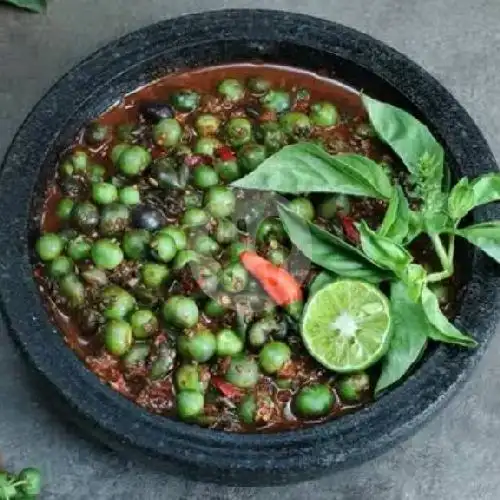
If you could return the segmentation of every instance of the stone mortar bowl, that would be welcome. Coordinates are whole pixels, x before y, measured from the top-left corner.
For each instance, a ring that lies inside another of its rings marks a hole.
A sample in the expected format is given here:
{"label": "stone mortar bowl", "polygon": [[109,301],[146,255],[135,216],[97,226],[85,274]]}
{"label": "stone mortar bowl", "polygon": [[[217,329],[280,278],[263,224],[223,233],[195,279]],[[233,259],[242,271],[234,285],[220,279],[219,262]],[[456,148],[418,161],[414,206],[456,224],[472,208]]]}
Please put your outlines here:
{"label": "stone mortar bowl", "polygon": [[[47,93],[24,122],[5,158],[0,181],[0,287],[2,310],[11,333],[40,380],[44,381],[59,409],[95,437],[116,450],[191,478],[238,485],[268,485],[301,481],[358,464],[385,451],[415,431],[443,406],[463,383],[484,352],[498,322],[500,281],[498,267],[482,254],[464,246],[459,257],[459,267],[466,268],[468,277],[456,323],[479,341],[479,348],[470,350],[442,346],[429,352],[414,373],[401,385],[361,411],[321,425],[297,431],[272,434],[239,435],[204,429],[149,414],[99,381],[64,343],[63,337],[52,324],[32,276],[32,251],[45,184],[53,177],[56,161],[84,123],[103,112],[124,94],[176,68],[258,60],[289,65],[312,70],[325,70],[333,77],[404,108],[422,119],[445,147],[448,162],[455,177],[476,176],[498,168],[481,133],[464,110],[433,77],[399,53],[368,36],[342,26],[306,16],[273,11],[249,10],[229,10],[193,15],[167,21],[142,29],[104,47],[70,71]],[[500,218],[500,208],[492,206],[475,209],[472,219]]]}

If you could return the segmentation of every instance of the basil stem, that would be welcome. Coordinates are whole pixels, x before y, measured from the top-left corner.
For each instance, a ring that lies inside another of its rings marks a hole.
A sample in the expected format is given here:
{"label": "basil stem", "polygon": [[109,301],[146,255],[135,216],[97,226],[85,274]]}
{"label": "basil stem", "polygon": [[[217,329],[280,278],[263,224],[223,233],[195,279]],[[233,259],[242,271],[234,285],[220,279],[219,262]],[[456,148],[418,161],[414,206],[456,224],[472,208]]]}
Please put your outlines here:
{"label": "basil stem", "polygon": [[449,244],[447,252],[438,234],[431,234],[430,237],[440,261],[442,267],[442,271],[430,274],[427,278],[427,282],[439,282],[452,276],[454,272],[454,259],[455,237],[452,233],[449,237]]}

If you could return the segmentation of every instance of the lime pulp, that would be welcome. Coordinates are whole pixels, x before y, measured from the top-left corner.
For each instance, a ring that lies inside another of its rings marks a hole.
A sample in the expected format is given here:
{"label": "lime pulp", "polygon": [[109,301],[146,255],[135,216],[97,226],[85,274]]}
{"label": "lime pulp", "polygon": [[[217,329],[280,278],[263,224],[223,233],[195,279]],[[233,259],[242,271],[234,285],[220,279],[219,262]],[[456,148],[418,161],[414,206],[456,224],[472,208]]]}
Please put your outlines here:
{"label": "lime pulp", "polygon": [[373,285],[359,280],[338,280],[318,291],[309,301],[306,307],[302,322],[302,336],[306,348],[317,361],[330,370],[345,373],[363,370],[376,363],[387,352],[391,331],[391,322],[389,302],[385,295]]}

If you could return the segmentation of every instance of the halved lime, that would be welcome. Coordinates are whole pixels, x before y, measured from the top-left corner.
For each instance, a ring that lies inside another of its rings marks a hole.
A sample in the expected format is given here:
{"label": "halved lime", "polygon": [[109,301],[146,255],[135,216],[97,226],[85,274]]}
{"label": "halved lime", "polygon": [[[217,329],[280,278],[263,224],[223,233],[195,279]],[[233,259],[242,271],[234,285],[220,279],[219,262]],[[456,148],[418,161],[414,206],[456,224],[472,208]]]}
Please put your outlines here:
{"label": "halved lime", "polygon": [[384,355],[388,348],[391,331],[391,322],[389,302],[383,293],[371,284],[356,280],[339,280],[326,286],[313,295],[306,307],[302,323],[302,336],[305,346],[313,357],[326,368],[338,372],[353,372],[365,369],[374,364]]}

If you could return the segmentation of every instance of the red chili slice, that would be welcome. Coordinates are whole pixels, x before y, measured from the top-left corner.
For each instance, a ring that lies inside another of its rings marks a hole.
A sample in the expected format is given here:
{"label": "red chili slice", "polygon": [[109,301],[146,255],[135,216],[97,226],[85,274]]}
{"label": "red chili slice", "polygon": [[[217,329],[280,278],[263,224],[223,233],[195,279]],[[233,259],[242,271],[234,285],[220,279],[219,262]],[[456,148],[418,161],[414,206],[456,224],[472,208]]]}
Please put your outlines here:
{"label": "red chili slice", "polygon": [[212,377],[211,380],[212,385],[218,390],[226,397],[232,399],[242,397],[243,393],[240,389],[232,384],[225,381],[219,377]]}
{"label": "red chili slice", "polygon": [[240,259],[243,265],[252,276],[257,280],[274,302],[281,306],[290,306],[297,302],[301,302],[303,298],[302,290],[300,285],[292,275],[286,270],[273,264],[254,252],[250,251],[245,251],[240,254]]}
{"label": "red chili slice", "polygon": [[360,239],[359,233],[355,225],[355,220],[351,217],[339,214],[339,216],[344,233],[347,239],[354,243],[359,243]]}
{"label": "red chili slice", "polygon": [[219,147],[216,151],[217,156],[223,161],[227,161],[234,160],[236,157],[235,153],[227,146],[221,146],[223,147]]}

